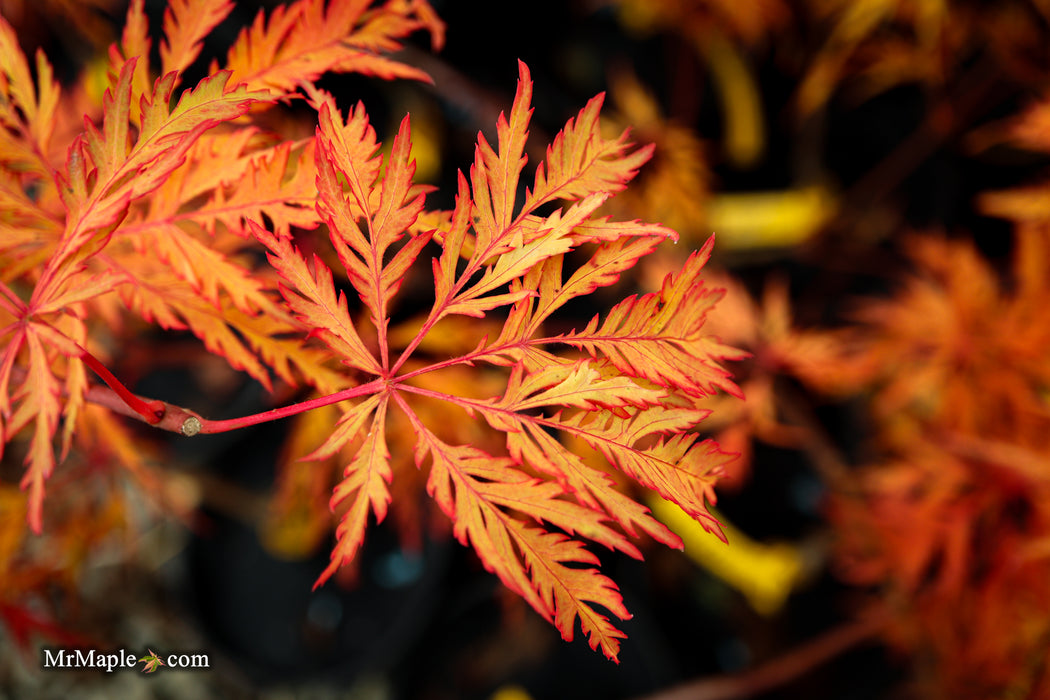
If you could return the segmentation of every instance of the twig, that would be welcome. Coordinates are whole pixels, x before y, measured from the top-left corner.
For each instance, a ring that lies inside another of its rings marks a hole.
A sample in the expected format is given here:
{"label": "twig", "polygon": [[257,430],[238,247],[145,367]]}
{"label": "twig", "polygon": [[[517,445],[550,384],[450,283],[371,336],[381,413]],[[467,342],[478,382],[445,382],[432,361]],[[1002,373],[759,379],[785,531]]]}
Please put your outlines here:
{"label": "twig", "polygon": [[752,697],[758,694],[783,685],[798,678],[852,648],[877,636],[886,624],[885,617],[870,617],[838,627],[780,657],[746,672],[730,675],[698,679],[658,693],[646,696],[637,700],[732,700]]}
{"label": "twig", "polygon": [[[85,400],[108,409],[115,413],[139,420],[159,429],[177,433],[190,437],[199,434],[212,434],[226,432],[299,414],[313,409],[376,392],[383,388],[385,381],[381,379],[349,388],[335,393],[255,414],[227,420],[210,420],[188,409],[163,401],[141,397],[131,392],[95,359],[105,372],[99,375],[110,385],[96,384],[85,390]],[[25,381],[27,371],[15,365],[12,369],[12,378],[17,382]],[[88,362],[97,373],[98,369]]]}
{"label": "twig", "polygon": [[165,412],[165,405],[159,401],[146,401],[130,392],[97,358],[81,346],[77,344],[82,353],[81,358],[119,397],[122,401],[148,423],[152,425],[156,424],[163,419]]}
{"label": "twig", "polygon": [[778,407],[785,417],[791,424],[799,426],[806,433],[806,441],[800,448],[827,485],[842,495],[851,495],[857,493],[856,482],[847,461],[820,424],[804,396],[799,392],[786,387],[777,387]]}
{"label": "twig", "polygon": [[944,435],[941,439],[942,444],[952,454],[958,457],[983,462],[993,467],[1000,469],[1016,478],[1020,478],[1032,486],[1042,483],[1045,479],[1047,456],[1020,445],[959,433]]}

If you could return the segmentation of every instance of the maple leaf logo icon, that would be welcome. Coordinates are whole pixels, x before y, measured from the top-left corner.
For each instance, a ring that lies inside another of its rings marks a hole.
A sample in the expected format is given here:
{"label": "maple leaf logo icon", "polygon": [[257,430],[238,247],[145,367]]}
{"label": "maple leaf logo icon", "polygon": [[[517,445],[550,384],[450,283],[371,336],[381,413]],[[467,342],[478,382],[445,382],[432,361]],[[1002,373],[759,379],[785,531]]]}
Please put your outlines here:
{"label": "maple leaf logo icon", "polygon": [[153,673],[159,667],[165,665],[151,648],[149,650],[149,654],[139,659],[138,662],[144,662],[145,666],[142,670],[143,673]]}

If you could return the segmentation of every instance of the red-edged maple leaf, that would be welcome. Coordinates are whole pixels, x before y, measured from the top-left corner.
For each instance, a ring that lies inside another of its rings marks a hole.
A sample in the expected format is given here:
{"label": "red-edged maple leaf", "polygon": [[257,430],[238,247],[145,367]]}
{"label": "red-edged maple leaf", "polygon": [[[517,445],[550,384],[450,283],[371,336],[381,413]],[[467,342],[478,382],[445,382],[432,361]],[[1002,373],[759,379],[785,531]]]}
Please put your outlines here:
{"label": "red-edged maple leaf", "polygon": [[182,71],[196,59],[200,52],[203,41],[214,28],[232,11],[234,4],[229,0],[169,0],[164,13],[164,32],[165,38],[160,44],[161,73],[166,74],[173,71]]}
{"label": "red-edged maple leaf", "polygon": [[276,7],[268,18],[260,11],[251,27],[242,32],[227,56],[226,67],[234,72],[234,81],[247,83],[252,89],[267,89],[279,95],[294,92],[302,82],[313,82],[326,72],[359,72],[388,79],[403,78],[430,80],[424,72],[382,55],[400,48],[399,40],[420,29],[429,30],[435,49],[443,44],[444,26],[425,0],[386,2],[372,8],[371,0],[332,2],[325,0],[300,0],[293,3]]}
{"label": "red-edged maple leaf", "polygon": [[174,107],[170,107],[176,74],[172,73],[157,81],[151,97],[144,102],[137,138],[131,148],[128,115],[131,98],[131,82],[135,64],[133,60],[126,63],[116,87],[107,93],[106,108],[102,131],[87,121],[85,134],[71,146],[65,172],[59,174],[60,190],[67,212],[67,227],[34,292],[33,307],[43,304],[79,269],[80,263],[98,251],[127,213],[130,203],[153,191],[182,163],[186,153],[202,133],[222,122],[231,120],[243,114],[255,102],[269,100],[265,93],[251,93],[243,87],[227,89],[228,72],[206,77],[195,89],[186,91]]}
{"label": "red-edged maple leaf", "polygon": [[[649,156],[649,148],[633,148],[624,135],[608,140],[597,130],[601,97],[591,101],[557,136],[522,203],[517,202],[533,85],[524,63],[510,115],[499,117],[495,148],[480,136],[469,179],[461,175],[455,209],[447,219],[424,212],[424,190],[412,185],[409,120],[403,121],[384,165],[375,134],[360,104],[343,120],[328,95],[310,94],[319,111],[316,157],[318,210],[350,285],[367,310],[372,330],[361,334],[325,263],[316,255],[308,262],[287,236],[252,227],[282,279],[281,293],[296,316],[344,364],[357,385],[344,395],[356,397],[310,459],[340,458],[346,467],[330,503],[341,518],[331,562],[316,582],[319,586],[358,552],[370,513],[379,521],[387,515],[392,483],[407,464],[391,454],[407,449],[388,440],[386,423],[396,410],[406,418],[415,435],[414,464],[427,472],[427,490],[452,521],[455,537],[474,548],[484,565],[571,640],[578,620],[591,645],[615,660],[622,636],[607,616],[629,617],[614,583],[599,572],[597,557],[583,546],[586,539],[640,558],[632,537],[644,533],[677,548],[682,542],[602,472],[569,450],[558,437],[582,439],[607,459],[608,467],[676,502],[717,535],[721,531],[705,507],[714,500],[713,484],[728,456],[690,432],[707,413],[692,407],[694,399],[721,390],[738,391],[718,362],[737,353],[702,333],[704,315],[720,294],[703,286],[698,275],[710,252],[710,243],[656,294],[629,298],[579,332],[545,337],[543,323],[570,300],[616,282],[641,257],[675,232],[653,223],[611,221],[595,212],[606,199],[622,190]],[[426,318],[412,320],[410,333],[389,328],[401,285],[426,248],[442,248],[433,259],[434,301]],[[427,337],[455,317],[484,318],[502,307],[506,320],[496,340],[480,339],[472,351],[431,359],[424,353],[456,345],[428,344]],[[504,378],[494,396],[456,382],[431,381],[444,372],[486,363]],[[433,403],[443,403],[491,438],[459,443],[449,421],[434,420]],[[567,274],[566,253],[586,252]]]}
{"label": "red-edged maple leaf", "polygon": [[607,357],[621,371],[694,396],[710,395],[720,389],[739,397],[739,392],[726,371],[715,362],[717,358],[738,359],[744,355],[722,345],[713,337],[703,332],[704,316],[722,294],[721,290],[707,289],[699,280],[699,273],[710,255],[713,239],[709,239],[701,251],[690,256],[680,274],[667,277],[660,292],[626,300],[617,305],[600,325],[597,315],[582,331],[569,333],[558,340]]}
{"label": "red-edged maple leaf", "polygon": [[36,58],[36,79],[35,83],[27,60],[21,49],[14,28],[0,16],[0,72],[4,77],[2,89],[5,99],[0,102],[0,151],[4,163],[13,166],[15,170],[27,170],[43,177],[49,177],[51,173],[50,165],[45,159],[50,150],[50,142],[53,132],[55,115],[59,105],[60,89],[53,76],[53,71],[43,52],[38,52]]}
{"label": "red-edged maple leaf", "polygon": [[53,442],[61,424],[61,453],[67,452],[90,384],[83,360],[96,317],[118,331],[128,311],[165,328],[191,330],[208,348],[269,387],[275,375],[291,385],[302,380],[327,393],[345,388],[350,381],[329,368],[330,356],[298,337],[309,327],[279,305],[272,277],[261,276],[247,248],[255,244],[247,232],[247,220],[268,220],[278,234],[317,227],[314,141],[287,142],[250,124],[253,114],[275,104],[274,75],[289,89],[331,70],[366,70],[385,75],[383,54],[397,47],[397,39],[418,28],[428,27],[440,41],[441,24],[422,0],[371,7],[367,1],[301,2],[275,12],[271,28],[291,18],[287,28],[261,38],[275,47],[277,62],[266,67],[255,89],[230,77],[251,67],[259,45],[246,38],[231,51],[234,63],[180,92],[181,71],[198,57],[202,41],[232,9],[229,0],[173,0],[164,15],[159,78],[150,71],[151,33],[143,0],[132,0],[120,40],[109,52],[108,84],[97,121],[85,115],[82,130],[67,145],[64,162],[52,162],[55,117],[64,109],[78,109],[81,102],[65,102],[43,53],[37,55],[35,80],[12,28],[0,17],[0,344],[0,418],[4,445],[24,428],[33,428],[23,484],[30,494],[29,520],[36,531],[41,527],[44,484],[56,464]]}
{"label": "red-edged maple leaf", "polygon": [[[187,150],[205,130],[240,115],[262,95],[254,95],[241,88],[227,90],[225,74],[207,78],[171,107],[174,73],[157,82],[151,99],[143,101],[137,137],[133,139],[128,122],[135,60],[126,62],[114,90],[107,92],[106,111],[101,131],[88,121],[85,133],[72,144],[64,172],[55,174],[66,213],[65,226],[26,303],[5,286],[5,308],[15,320],[0,332],[5,342],[0,379],[0,411],[5,419],[5,440],[32,421],[35,427],[23,485],[30,493],[29,523],[38,532],[42,525],[43,485],[55,464],[51,443],[61,413],[66,412],[69,436],[86,384],[78,340],[83,340],[83,328],[69,332],[61,328],[77,318],[67,314],[95,297],[112,292],[123,275],[86,269],[85,264],[105,246],[116,226],[124,219],[131,203],[150,193],[180,164]],[[10,392],[11,373],[16,362],[23,363],[29,378],[23,388]],[[57,355],[65,356],[66,373],[64,383],[53,373]],[[59,397],[63,385],[69,399],[64,410]]]}

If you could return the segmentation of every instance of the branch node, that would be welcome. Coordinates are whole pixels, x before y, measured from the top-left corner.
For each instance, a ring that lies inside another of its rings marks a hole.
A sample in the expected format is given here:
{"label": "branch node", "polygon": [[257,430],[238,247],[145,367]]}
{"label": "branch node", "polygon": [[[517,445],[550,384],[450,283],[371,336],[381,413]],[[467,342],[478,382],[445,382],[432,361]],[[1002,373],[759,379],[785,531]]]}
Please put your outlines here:
{"label": "branch node", "polygon": [[202,428],[201,420],[194,416],[190,416],[183,421],[180,431],[184,436],[191,437],[199,434]]}

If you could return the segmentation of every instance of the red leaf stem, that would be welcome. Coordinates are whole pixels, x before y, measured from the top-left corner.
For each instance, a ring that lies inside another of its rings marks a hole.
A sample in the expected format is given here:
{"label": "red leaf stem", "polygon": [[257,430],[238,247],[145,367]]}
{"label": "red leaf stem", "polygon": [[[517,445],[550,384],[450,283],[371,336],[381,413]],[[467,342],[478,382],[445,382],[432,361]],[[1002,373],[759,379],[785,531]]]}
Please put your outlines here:
{"label": "red leaf stem", "polygon": [[95,357],[89,351],[78,345],[82,353],[81,358],[131,409],[144,418],[146,422],[152,425],[159,423],[166,413],[166,405],[159,400],[147,401],[137,396],[130,391]]}

